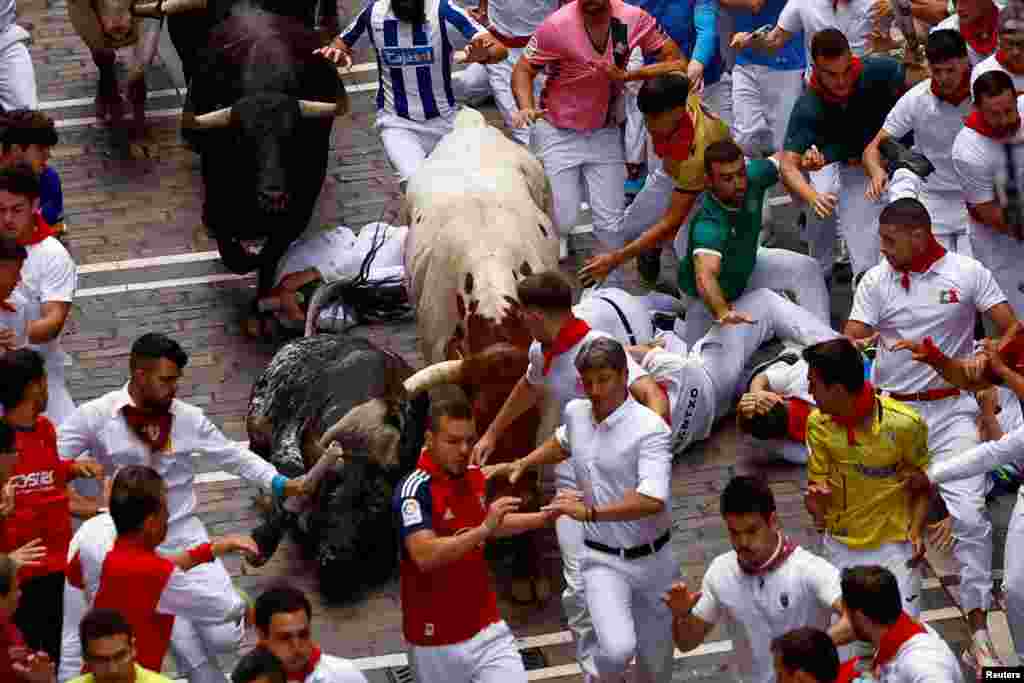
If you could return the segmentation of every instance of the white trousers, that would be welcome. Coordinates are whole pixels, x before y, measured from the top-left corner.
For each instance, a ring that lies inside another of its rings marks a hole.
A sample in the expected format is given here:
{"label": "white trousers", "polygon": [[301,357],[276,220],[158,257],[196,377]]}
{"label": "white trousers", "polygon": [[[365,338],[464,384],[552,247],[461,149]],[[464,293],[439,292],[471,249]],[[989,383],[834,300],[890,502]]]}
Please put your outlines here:
{"label": "white trousers", "polygon": [[[992,589],[992,525],[985,502],[986,474],[938,485],[939,490],[953,520],[953,532],[956,539],[953,554],[960,567],[960,606],[967,612],[977,608],[987,610],[991,607]],[[928,444],[932,462],[940,462],[979,445],[976,423],[979,408],[970,393],[962,392],[959,396],[938,401],[908,403],[924,420],[928,427]]]}
{"label": "white trousers", "polygon": [[755,457],[758,461],[767,462],[780,460],[797,465],[806,465],[808,457],[807,445],[786,439],[758,439],[748,435],[744,435],[744,440],[756,450]]}
{"label": "white trousers", "polygon": [[[825,325],[830,323],[831,313],[830,302],[824,279],[817,261],[809,256],[785,249],[761,248],[757,252],[755,266],[744,293],[762,289],[791,291],[795,296],[800,308],[805,309],[808,314]],[[714,322],[711,313],[702,299],[690,297],[680,336],[688,345],[692,345],[708,332]],[[753,317],[757,317],[761,312],[753,311]]]}
{"label": "white trousers", "polygon": [[873,201],[866,198],[865,193],[868,183],[868,178],[861,167],[840,165],[839,170],[839,187],[837,212],[838,228],[848,247],[853,275],[857,275],[864,272],[878,263],[880,259],[880,239],[878,231],[878,218],[887,201]]}
{"label": "white trousers", "polygon": [[757,64],[737,64],[732,70],[732,96],[735,136],[735,140],[748,156],[756,151],[751,144],[764,135],[772,142],[775,150],[782,150],[786,130],[793,106],[803,90],[803,70],[784,71]]}
{"label": "white trousers", "polygon": [[970,240],[975,258],[990,270],[1017,316],[1024,315],[1024,270],[1021,266],[1024,261],[1024,243],[1009,235],[998,233],[986,226],[972,223],[970,231]]}
{"label": "white trousers", "polygon": [[27,47],[28,33],[21,26],[11,25],[6,32],[20,32],[25,36],[20,40],[13,36],[0,36],[0,42],[15,39],[0,51],[0,107],[7,111],[18,109],[38,109],[37,85],[29,51]]}
{"label": "white trousers", "polygon": [[83,663],[79,629],[80,622],[89,608],[84,592],[65,581],[64,585],[62,623],[62,637],[59,667],[57,673],[59,683],[64,683],[71,679],[82,675]]}
{"label": "white trousers", "polygon": [[525,669],[513,635],[506,622],[500,621],[486,627],[468,640],[450,645],[428,647],[411,646],[408,652],[409,663],[416,681],[421,683],[524,683],[527,679]]}
{"label": "white trousers", "polygon": [[[598,642],[592,618],[587,605],[582,566],[585,549],[583,524],[563,515],[556,520],[555,527],[561,555],[563,571],[566,586],[561,596],[563,609],[569,630],[573,633],[576,650],[576,659],[586,680],[597,676],[595,658],[598,648]],[[558,484],[558,488],[575,488],[574,484],[563,481]]]}
{"label": "white trousers", "polygon": [[[806,223],[802,237],[807,244],[809,253],[818,263],[825,278],[831,277],[836,256],[836,240],[838,232],[838,220],[835,212],[829,217],[819,218],[811,208],[806,207]],[[810,183],[818,193],[830,193],[839,195],[839,173],[837,164],[831,164],[818,171],[809,173]]]}
{"label": "white trousers", "polygon": [[47,407],[43,414],[57,427],[74,412],[76,407],[66,385],[64,369],[62,364],[47,363],[47,386],[48,396]]}
{"label": "white trousers", "polygon": [[[467,68],[452,75],[452,87],[461,99],[477,99],[487,95],[492,95],[498,108],[502,115],[507,127],[507,133],[517,142],[524,145],[529,145],[529,128],[513,128],[510,123],[511,115],[518,110],[511,86],[511,77],[514,66],[523,52],[523,48],[508,48],[508,56],[500,62],[493,64],[471,63]],[[536,78],[534,91],[535,99],[539,94],[541,78]]]}
{"label": "white trousers", "polygon": [[1005,567],[1003,584],[1006,604],[1006,615],[1017,655],[1020,662],[1024,662],[1024,504],[1022,500],[1024,489],[1021,489],[1011,516],[1005,544]]}
{"label": "white trousers", "polygon": [[[630,560],[589,548],[585,549],[583,571],[588,607],[593,618],[599,646],[595,660],[600,683],[618,683],[630,680],[640,683],[668,683],[672,676],[673,639],[672,634],[672,613],[661,599],[678,575],[678,568],[669,542],[656,553],[641,558]],[[627,678],[627,669],[635,657],[631,678]]]}
{"label": "white trousers", "polygon": [[962,192],[929,192],[926,183],[918,198],[926,206],[932,221],[932,231],[936,238],[947,250],[966,255],[971,257],[972,253],[969,237],[969,218]]}
{"label": "white trousers", "polygon": [[379,112],[375,124],[388,158],[395,170],[400,182],[405,183],[414,174],[443,137],[453,130],[454,115],[448,118],[437,118],[424,122],[411,121],[392,114]]}

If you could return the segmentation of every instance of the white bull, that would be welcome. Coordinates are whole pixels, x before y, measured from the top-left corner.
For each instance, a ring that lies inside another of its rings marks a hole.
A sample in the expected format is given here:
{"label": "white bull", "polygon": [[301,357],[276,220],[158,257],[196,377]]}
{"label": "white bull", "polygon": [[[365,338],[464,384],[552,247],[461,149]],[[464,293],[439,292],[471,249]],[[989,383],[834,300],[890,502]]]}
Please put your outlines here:
{"label": "white bull", "polygon": [[410,296],[416,310],[421,351],[427,362],[433,363],[475,350],[474,333],[481,326],[497,329],[509,324],[510,297],[514,299],[517,279],[526,274],[558,268],[558,237],[551,218],[552,193],[541,163],[526,150],[486,123],[481,113],[465,108],[457,115],[454,130],[443,139],[409,182],[407,191],[410,225],[404,256]]}

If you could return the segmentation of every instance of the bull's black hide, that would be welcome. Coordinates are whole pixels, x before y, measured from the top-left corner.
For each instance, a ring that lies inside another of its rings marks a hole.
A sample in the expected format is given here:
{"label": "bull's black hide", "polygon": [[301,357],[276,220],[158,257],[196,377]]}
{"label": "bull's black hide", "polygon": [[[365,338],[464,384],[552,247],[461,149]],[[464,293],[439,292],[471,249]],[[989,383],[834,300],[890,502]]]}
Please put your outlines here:
{"label": "bull's black hide", "polygon": [[[324,43],[321,35],[304,24],[308,19],[277,14],[242,3],[215,3],[207,15],[171,17],[172,39],[190,74],[189,109],[197,115],[232,106],[231,124],[227,127],[198,131],[182,131],[201,155],[204,187],[204,223],[217,240],[224,263],[234,272],[243,273],[258,269],[260,294],[272,288],[276,264],[293,240],[307,227],[325,177],[333,118],[302,119],[297,99],[335,102],[342,85],[332,64],[312,52]],[[266,239],[259,254],[250,254],[239,241],[254,239]],[[303,2],[301,16],[315,3]],[[197,36],[206,36],[202,45],[196,45]]]}
{"label": "bull's black hide", "polygon": [[[397,539],[390,509],[391,491],[400,478],[413,469],[422,446],[430,399],[425,394],[412,400],[399,400],[390,421],[401,433],[398,464],[386,467],[374,462],[356,441],[346,444],[352,455],[322,481],[311,510],[296,519],[276,505],[263,526],[254,532],[262,548],[272,552],[287,526],[295,527],[300,544],[317,564],[321,589],[327,600],[343,601],[393,576],[398,556]],[[271,425],[269,440],[250,431],[251,447],[289,476],[301,475],[305,470],[300,449],[303,425],[312,417],[318,434],[331,426],[351,408],[370,399],[397,394],[402,381],[411,374],[411,369],[401,358],[359,338],[331,335],[319,335],[294,341],[281,348],[254,385],[249,410],[250,421],[269,418]]]}

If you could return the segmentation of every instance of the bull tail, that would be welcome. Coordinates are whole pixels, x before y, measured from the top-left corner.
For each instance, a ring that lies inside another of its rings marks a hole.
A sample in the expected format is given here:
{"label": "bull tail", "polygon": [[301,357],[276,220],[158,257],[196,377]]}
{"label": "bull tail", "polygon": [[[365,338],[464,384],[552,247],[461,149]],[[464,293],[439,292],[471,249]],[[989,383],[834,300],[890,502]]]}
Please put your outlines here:
{"label": "bull tail", "polygon": [[477,110],[464,106],[460,108],[454,122],[454,127],[456,130],[469,128],[486,127],[487,123],[482,114]]}

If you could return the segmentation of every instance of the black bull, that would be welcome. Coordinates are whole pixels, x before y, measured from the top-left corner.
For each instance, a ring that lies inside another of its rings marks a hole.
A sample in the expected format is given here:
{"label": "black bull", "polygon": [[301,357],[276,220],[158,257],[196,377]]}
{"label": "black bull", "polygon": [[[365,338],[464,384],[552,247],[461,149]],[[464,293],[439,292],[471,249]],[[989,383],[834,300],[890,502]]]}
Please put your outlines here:
{"label": "black bull", "polygon": [[[383,466],[372,459],[359,439],[344,439],[347,452],[351,453],[323,479],[310,508],[296,518],[275,504],[264,524],[253,532],[265,557],[272,553],[286,528],[293,528],[304,551],[316,561],[321,591],[328,600],[348,600],[365,588],[392,576],[398,551],[397,538],[391,514],[391,496],[395,483],[414,467],[422,444],[429,403],[426,392],[409,401],[402,397],[401,384],[413,371],[398,355],[378,348],[361,338],[320,334],[294,341],[281,348],[253,386],[249,410],[250,446],[288,476],[298,476],[307,470],[300,447],[305,424],[313,420],[312,432],[318,436],[354,407],[370,399],[400,396],[386,420],[400,433],[396,463]],[[266,429],[253,428],[260,421]]]}
{"label": "black bull", "polygon": [[[197,115],[232,106],[231,123],[221,128],[182,131],[200,154],[205,195],[202,219],[215,238],[225,266],[237,274],[259,270],[259,292],[263,294],[273,287],[276,264],[309,223],[326,174],[333,118],[302,118],[298,99],[334,103],[343,87],[332,64],[312,52],[323,45],[321,34],[309,29],[299,19],[266,12],[253,12],[248,5],[232,5],[229,10],[215,11],[224,18],[211,26],[214,17],[187,15],[169,17],[172,38],[190,77],[189,110]],[[249,253],[240,240],[266,240],[259,254]]]}

